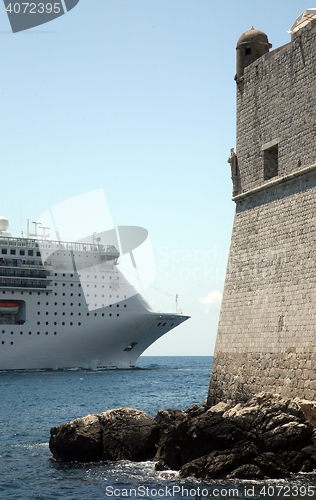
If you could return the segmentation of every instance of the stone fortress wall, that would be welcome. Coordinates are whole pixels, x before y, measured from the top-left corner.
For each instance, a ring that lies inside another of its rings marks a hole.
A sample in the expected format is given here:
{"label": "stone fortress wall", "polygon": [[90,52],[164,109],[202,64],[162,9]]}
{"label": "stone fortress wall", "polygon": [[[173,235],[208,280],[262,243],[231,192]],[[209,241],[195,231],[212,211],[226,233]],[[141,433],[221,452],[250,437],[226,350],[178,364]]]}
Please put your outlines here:
{"label": "stone fortress wall", "polygon": [[293,34],[289,44],[269,52],[271,46],[265,34],[253,29],[243,34],[237,42],[237,147],[230,160],[233,180],[233,199],[236,204],[236,210],[208,398],[208,404],[214,404],[221,400],[235,402],[244,401],[257,392],[266,391],[309,399],[316,399],[316,19]]}

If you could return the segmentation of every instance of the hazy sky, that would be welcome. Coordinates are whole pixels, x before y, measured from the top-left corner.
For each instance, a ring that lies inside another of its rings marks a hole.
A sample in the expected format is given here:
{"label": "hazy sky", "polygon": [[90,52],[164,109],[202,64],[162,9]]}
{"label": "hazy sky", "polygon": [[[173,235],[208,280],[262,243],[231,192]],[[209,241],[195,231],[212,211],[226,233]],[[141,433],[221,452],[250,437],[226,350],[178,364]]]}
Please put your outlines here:
{"label": "hazy sky", "polygon": [[[211,355],[213,351],[234,213],[229,165],[227,161],[231,147],[235,147],[235,46],[240,35],[253,26],[265,32],[275,49],[291,40],[287,31],[301,12],[311,6],[300,0],[290,2],[284,0],[257,2],[246,0],[219,2],[202,0],[80,0],[79,4],[67,14],[49,23],[25,32],[12,34],[4,6],[0,4],[1,76],[0,94],[1,119],[1,192],[0,214],[9,218],[11,234],[17,237],[26,226],[26,219],[35,220],[48,208],[69,198],[96,189],[103,189],[114,224],[142,226],[149,231],[156,268],[156,279],[144,295],[156,309],[168,312],[174,310],[176,293],[183,312],[191,315],[191,319],[167,335],[145,352],[149,355]],[[73,225],[81,224],[73,213]],[[91,219],[91,233],[95,230]]]}

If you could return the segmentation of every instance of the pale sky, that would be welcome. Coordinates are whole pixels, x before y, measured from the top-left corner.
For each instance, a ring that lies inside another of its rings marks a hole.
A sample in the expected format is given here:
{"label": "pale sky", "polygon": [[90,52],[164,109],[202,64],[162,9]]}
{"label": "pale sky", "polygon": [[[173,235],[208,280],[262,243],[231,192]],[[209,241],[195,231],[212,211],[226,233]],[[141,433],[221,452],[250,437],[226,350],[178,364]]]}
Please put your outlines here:
{"label": "pale sky", "polygon": [[[228,0],[224,3],[202,0],[82,0],[67,14],[51,22],[28,31],[12,34],[4,6],[0,3],[1,81],[0,89],[2,189],[0,214],[9,218],[11,235],[19,236],[26,227],[26,219],[35,220],[50,207],[70,198],[97,189],[103,189],[114,224],[142,226],[149,231],[157,276],[144,295],[155,309],[168,312],[175,309],[175,295],[179,294],[179,306],[191,319],[156,342],[145,354],[152,355],[212,355],[214,346],[235,206],[231,200],[230,166],[227,162],[231,147],[235,147],[235,46],[240,35],[253,26],[265,32],[275,49],[291,40],[287,31],[302,11],[313,6],[299,0],[289,2],[284,0],[259,2]],[[73,214],[73,224],[81,224]],[[91,233],[95,230],[91,220]]]}

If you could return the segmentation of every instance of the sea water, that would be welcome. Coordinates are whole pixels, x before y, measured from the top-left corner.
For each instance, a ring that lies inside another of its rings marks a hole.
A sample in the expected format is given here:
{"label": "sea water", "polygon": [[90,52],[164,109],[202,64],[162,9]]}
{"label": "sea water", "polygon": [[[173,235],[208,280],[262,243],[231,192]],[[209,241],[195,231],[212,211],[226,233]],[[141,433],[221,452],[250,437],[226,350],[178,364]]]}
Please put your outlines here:
{"label": "sea water", "polygon": [[243,498],[316,498],[316,477],[312,474],[298,475],[290,481],[249,482],[180,480],[176,471],[155,471],[153,462],[136,463],[127,461],[77,464],[52,461],[48,445],[50,427],[92,413],[99,413],[111,408],[130,407],[146,411],[154,417],[159,409],[174,408],[185,410],[193,404],[200,404],[206,399],[212,362],[212,357],[143,357],[139,358],[138,369],[130,370],[90,371],[77,370],[71,371],[58,371],[0,372],[0,499],[7,500],[59,500],[88,500],[148,498],[160,499],[181,498]]}

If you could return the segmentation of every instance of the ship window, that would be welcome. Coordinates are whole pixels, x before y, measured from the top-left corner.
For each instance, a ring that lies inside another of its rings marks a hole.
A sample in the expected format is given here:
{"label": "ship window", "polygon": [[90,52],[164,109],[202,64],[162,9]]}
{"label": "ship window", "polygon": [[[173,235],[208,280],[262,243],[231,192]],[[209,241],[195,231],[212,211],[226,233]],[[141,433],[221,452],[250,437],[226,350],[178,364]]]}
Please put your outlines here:
{"label": "ship window", "polygon": [[6,248],[2,248],[2,254],[7,254],[7,249]]}
{"label": "ship window", "polygon": [[126,308],[127,306],[125,303],[124,307]]}
{"label": "ship window", "polygon": [[9,343],[12,345],[15,343],[12,341]]}
{"label": "ship window", "polygon": [[20,331],[20,335],[23,335],[23,331]]}
{"label": "ship window", "polygon": [[110,313],[109,315],[111,318],[112,314],[112,313]]}
{"label": "ship window", "polygon": [[3,344],[6,342],[2,341],[2,345]]}
{"label": "ship window", "polygon": [[117,313],[117,318],[119,315],[119,313]]}
{"label": "ship window", "polygon": [[19,253],[19,254],[24,256],[25,254],[25,250],[23,249],[22,251],[20,248]]}
{"label": "ship window", "polygon": [[16,250],[14,249],[10,249],[10,253],[11,255],[15,255],[16,254]]}
{"label": "ship window", "polygon": [[33,250],[28,250],[28,256],[33,256]]}
{"label": "ship window", "polygon": [[78,322],[78,325],[81,326],[81,322]]}
{"label": "ship window", "polygon": [[37,335],[40,335],[40,332],[37,332]]}
{"label": "ship window", "polygon": [[57,322],[54,322],[54,325],[57,325]]}
{"label": "ship window", "polygon": [[29,335],[31,335],[33,333],[29,331]]}
{"label": "ship window", "polygon": [[37,325],[40,325],[40,322],[37,322]]}
{"label": "ship window", "polygon": [[157,326],[160,326],[161,324],[161,322],[159,322]]}
{"label": "ship window", "polygon": [[48,335],[48,332],[45,332],[45,335]]}
{"label": "ship window", "polygon": [[54,335],[57,335],[57,332],[54,332]]}

